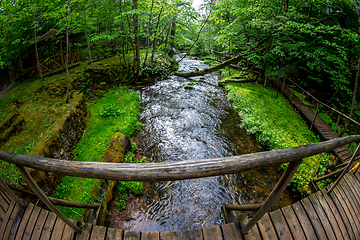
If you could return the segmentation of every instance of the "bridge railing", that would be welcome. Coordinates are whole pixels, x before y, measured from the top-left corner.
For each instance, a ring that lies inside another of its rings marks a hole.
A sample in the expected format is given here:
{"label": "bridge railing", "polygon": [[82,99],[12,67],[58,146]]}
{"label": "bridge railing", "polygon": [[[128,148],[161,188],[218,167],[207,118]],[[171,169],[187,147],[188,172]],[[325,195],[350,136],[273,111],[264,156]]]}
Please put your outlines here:
{"label": "bridge railing", "polygon": [[149,163],[135,164],[127,163],[85,162],[70,161],[34,156],[16,154],[0,151],[0,159],[16,165],[24,179],[36,195],[61,219],[68,225],[76,231],[80,233],[81,229],[57,209],[52,202],[37,185],[28,172],[25,167],[39,169],[48,172],[52,172],[64,175],[87,178],[91,178],[124,181],[172,181],[208,177],[236,173],[261,168],[279,165],[285,163],[289,163],[285,171],[277,184],[269,196],[263,204],[237,206],[231,205],[225,206],[229,210],[257,210],[257,213],[241,231],[243,235],[254,226],[271,207],[282,193],[295,173],[303,158],[329,151],[338,147],[355,142],[360,142],[360,135],[355,135],[297,147],[243,155],[211,159],[189,160],[175,162],[159,163]]}
{"label": "bridge railing", "polygon": [[[292,80],[284,75],[283,76],[283,82],[281,90],[281,94],[283,91],[284,87],[286,83],[286,81],[290,81],[291,90],[291,94],[289,98],[290,103],[294,94],[294,90],[301,92],[301,96],[300,103],[298,110],[299,112],[302,106],[303,102],[303,101],[307,96],[314,100],[316,103],[316,108],[315,115],[313,119],[310,128],[311,131],[317,116],[319,113],[319,106],[321,105],[325,108],[338,115],[334,130],[333,131],[331,138],[332,140],[336,135],[337,129],[339,125],[341,118],[345,119],[347,126],[347,122],[350,122],[356,126],[356,134],[358,134],[360,123],[343,113],[336,109],[331,107],[328,105],[330,101],[329,100],[328,104],[322,102],[310,93],[297,84]],[[341,131],[340,138],[344,132],[346,127]]]}

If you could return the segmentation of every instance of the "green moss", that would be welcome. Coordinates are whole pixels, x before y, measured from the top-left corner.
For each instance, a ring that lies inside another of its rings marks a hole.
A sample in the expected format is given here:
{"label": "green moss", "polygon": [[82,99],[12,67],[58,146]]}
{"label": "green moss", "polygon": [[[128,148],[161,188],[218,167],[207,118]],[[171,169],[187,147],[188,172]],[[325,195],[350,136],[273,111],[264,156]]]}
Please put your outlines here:
{"label": "green moss", "polygon": [[[254,134],[260,142],[271,150],[280,149],[299,146],[312,143],[319,142],[319,138],[314,135],[308,128],[307,124],[304,121],[291,106],[285,98],[280,95],[276,99],[276,90],[269,89],[255,83],[243,83],[239,84],[233,83],[229,83],[225,85],[228,92],[228,99],[232,101],[235,107],[238,111],[243,120],[242,125],[248,132]],[[295,190],[304,195],[309,194],[310,191],[307,185],[309,181],[324,174],[324,167],[328,157],[324,154],[320,154],[311,157],[305,158],[299,168],[292,180]]]}

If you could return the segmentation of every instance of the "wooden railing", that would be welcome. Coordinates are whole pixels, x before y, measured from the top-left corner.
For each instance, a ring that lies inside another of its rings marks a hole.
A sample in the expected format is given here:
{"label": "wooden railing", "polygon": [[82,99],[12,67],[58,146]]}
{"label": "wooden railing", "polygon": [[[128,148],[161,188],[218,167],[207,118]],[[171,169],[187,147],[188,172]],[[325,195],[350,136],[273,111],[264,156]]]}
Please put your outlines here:
{"label": "wooden railing", "polygon": [[329,106],[329,105],[322,102],[315,97],[310,93],[297,84],[292,80],[283,75],[284,79],[283,78],[283,83],[281,91],[282,92],[284,87],[286,83],[286,81],[289,81],[291,86],[291,95],[289,100],[291,101],[292,95],[295,89],[296,88],[300,90],[301,92],[301,96],[300,105],[298,109],[298,111],[300,111],[303,100],[306,98],[305,94],[315,101],[317,105],[314,118],[311,125],[310,130],[311,130],[314,124],[316,117],[319,112],[319,105],[321,105],[326,108],[335,113],[339,115],[338,116],[335,128],[332,135],[331,139],[333,139],[335,135],[340,121],[342,117],[356,125],[358,129],[360,127],[360,123],[341,112]]}
{"label": "wooden railing", "polygon": [[338,147],[354,142],[360,142],[360,135],[355,135],[342,138],[339,138],[324,142],[284,149],[223,158],[196,160],[189,160],[167,163],[119,164],[115,163],[95,162],[81,162],[60,160],[42,157],[16,154],[0,151],[0,159],[16,165],[24,179],[34,192],[56,215],[77,232],[81,232],[81,229],[59,211],[33,180],[25,168],[26,167],[34,168],[63,175],[90,178],[125,181],[172,181],[215,176],[236,173],[249,170],[280,165],[278,164],[289,163],[285,171],[277,184],[265,202],[261,204],[237,206],[231,205],[224,206],[228,210],[257,210],[257,213],[241,231],[244,234],[253,227],[272,206],[282,193],[295,173],[303,158],[329,151]]}
{"label": "wooden railing", "polygon": [[[39,62],[41,69],[42,73],[50,73],[56,70],[61,70],[66,67],[65,66],[66,56],[66,52],[61,52],[63,53],[56,54],[45,58],[40,60]],[[70,65],[79,62],[79,55],[77,50],[73,50],[69,51],[69,58],[68,65]]]}

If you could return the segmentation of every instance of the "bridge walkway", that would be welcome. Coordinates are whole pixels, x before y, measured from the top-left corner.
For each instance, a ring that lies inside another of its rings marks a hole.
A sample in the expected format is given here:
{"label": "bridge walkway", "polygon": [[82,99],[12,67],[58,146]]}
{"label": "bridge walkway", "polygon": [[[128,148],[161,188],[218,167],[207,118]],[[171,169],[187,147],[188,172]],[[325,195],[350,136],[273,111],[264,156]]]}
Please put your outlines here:
{"label": "bridge walkway", "polygon": [[[356,174],[349,172],[345,176],[328,196],[327,191],[331,186],[331,184],[327,189],[323,189],[310,196],[299,201],[294,204],[264,215],[260,221],[244,236],[245,240],[260,239],[360,239],[360,175],[358,171]],[[243,226],[250,220],[244,220],[239,225]]]}

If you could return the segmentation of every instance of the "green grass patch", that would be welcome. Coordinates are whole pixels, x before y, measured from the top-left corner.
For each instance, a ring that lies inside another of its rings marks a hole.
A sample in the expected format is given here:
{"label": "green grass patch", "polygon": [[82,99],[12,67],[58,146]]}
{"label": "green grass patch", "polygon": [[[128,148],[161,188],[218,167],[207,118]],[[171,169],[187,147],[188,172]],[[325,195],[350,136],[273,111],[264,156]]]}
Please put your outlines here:
{"label": "green grass patch", "polygon": [[[294,110],[285,98],[281,95],[277,98],[276,90],[266,88],[255,83],[243,83],[239,84],[233,83],[229,83],[225,85],[228,92],[228,99],[233,102],[234,107],[238,110],[243,120],[242,125],[248,132],[254,134],[261,143],[269,148],[269,150],[289,148],[319,142],[319,138],[314,135],[309,129],[307,125],[301,117]],[[325,166],[328,156],[325,154],[321,154],[305,158],[299,168],[292,180],[293,189],[303,195],[306,195],[311,193],[307,185],[309,181],[324,174]]]}
{"label": "green grass patch", "polygon": [[[131,90],[126,86],[122,86],[109,92],[100,98],[88,103],[89,115],[87,124],[87,131],[73,151],[74,156],[76,161],[100,162],[109,145],[110,140],[114,133],[120,132],[128,136],[133,135],[134,131],[142,126],[137,119],[140,107],[140,101],[139,94]],[[80,202],[91,203],[92,199],[91,192],[96,183],[96,179],[86,179],[67,176],[62,178],[61,183],[56,189],[56,193],[54,197],[76,202]],[[70,218],[75,219],[79,219],[79,214],[81,215],[83,210],[61,207],[59,207],[64,214]],[[78,214],[74,213],[75,210]]]}

